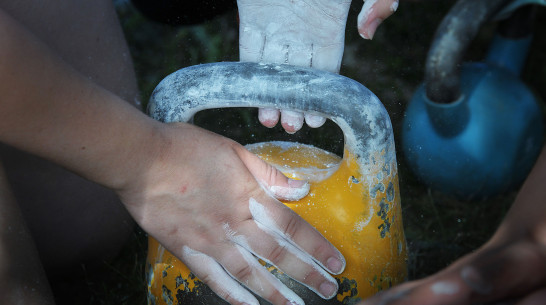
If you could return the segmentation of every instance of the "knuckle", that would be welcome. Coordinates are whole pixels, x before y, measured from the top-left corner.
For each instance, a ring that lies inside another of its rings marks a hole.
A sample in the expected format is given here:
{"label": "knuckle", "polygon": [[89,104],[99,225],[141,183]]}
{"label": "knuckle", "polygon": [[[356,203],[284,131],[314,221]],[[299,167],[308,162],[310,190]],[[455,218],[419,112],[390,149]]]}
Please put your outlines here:
{"label": "knuckle", "polygon": [[272,304],[283,304],[281,305],[287,304],[287,300],[288,301],[278,290],[274,290],[272,291],[263,297],[267,300]]}
{"label": "knuckle", "polygon": [[287,248],[286,247],[281,245],[277,245],[272,249],[268,256],[269,261],[274,265],[277,266],[281,263],[286,256],[288,252]]}
{"label": "knuckle", "polygon": [[272,165],[268,164],[266,164],[267,175],[265,176],[269,178],[268,184],[271,186],[276,185],[280,174]]}
{"label": "knuckle", "polygon": [[252,277],[253,275],[253,267],[249,265],[247,265],[235,271],[232,275],[242,283],[248,283]]}
{"label": "knuckle", "polygon": [[291,215],[290,215],[287,221],[282,229],[283,234],[284,234],[288,237],[293,238],[296,234],[297,233],[301,223],[300,220],[299,216],[295,215],[297,214],[293,214]]}
{"label": "knuckle", "polygon": [[318,287],[325,279],[321,272],[320,272],[314,268],[311,268],[305,275],[302,280],[305,284],[311,287]]}
{"label": "knuckle", "polygon": [[[210,287],[214,286],[215,281],[214,283],[213,277],[212,277],[208,274],[204,274],[199,276],[199,280],[200,280],[205,284]],[[220,294],[219,292],[218,294]]]}
{"label": "knuckle", "polygon": [[218,296],[226,301],[230,304],[241,304],[241,300],[235,296],[233,292],[226,290],[224,290],[220,293],[218,293]]}
{"label": "knuckle", "polygon": [[331,256],[328,254],[331,252],[331,248],[330,244],[326,243],[319,243],[314,246],[309,253],[312,257],[319,259],[319,260],[325,257]]}

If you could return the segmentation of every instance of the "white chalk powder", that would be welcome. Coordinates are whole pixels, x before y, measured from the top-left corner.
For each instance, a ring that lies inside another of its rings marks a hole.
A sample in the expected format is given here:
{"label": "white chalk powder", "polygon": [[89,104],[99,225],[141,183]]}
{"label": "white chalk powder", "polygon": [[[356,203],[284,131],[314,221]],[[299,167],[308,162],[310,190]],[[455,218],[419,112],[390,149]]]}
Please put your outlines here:
{"label": "white chalk powder", "polygon": [[313,128],[317,128],[321,126],[326,122],[326,118],[322,116],[318,115],[314,115],[306,113],[304,115],[305,121],[309,127]]}
{"label": "white chalk powder", "polygon": [[283,110],[281,113],[281,122],[285,125],[291,127],[293,127],[296,131],[300,129],[303,125],[304,120],[302,112],[298,112],[289,110]]}
{"label": "white chalk powder", "polygon": [[278,228],[275,222],[270,216],[268,212],[264,206],[258,202],[253,198],[249,198],[249,209],[252,216],[255,221],[259,224],[264,226],[270,230],[278,231],[280,235],[283,235],[281,231]]}
{"label": "white chalk powder", "polygon": [[453,295],[459,292],[460,288],[458,284],[453,282],[447,281],[440,281],[435,283],[430,287],[430,288],[432,292],[436,295]]}
{"label": "white chalk powder", "polygon": [[183,245],[182,252],[182,257],[185,263],[187,263],[191,269],[197,269],[200,275],[208,274],[211,282],[215,283],[215,287],[221,287],[224,293],[229,294],[234,299],[240,302],[249,304],[250,305],[259,305],[258,300],[247,290],[240,285],[239,282],[229,275],[222,266],[211,257],[205,254]]}
{"label": "white chalk powder", "polygon": [[259,121],[262,122],[277,122],[279,118],[279,110],[272,108],[261,108],[259,112]]}
{"label": "white chalk powder", "polygon": [[[324,278],[337,287],[337,281],[325,270],[325,266],[321,262],[317,261],[310,255],[298,246],[285,234],[279,230],[277,226],[269,215],[265,207],[252,198],[249,199],[249,208],[254,219],[259,228],[273,237],[279,245],[285,247],[285,249],[302,261],[309,265],[315,270],[321,274]],[[322,297],[314,287],[307,286],[306,283],[301,283]],[[272,263],[265,258],[259,257],[270,264]],[[324,296],[324,298],[329,298],[333,296]],[[342,264],[346,264],[344,260]]]}
{"label": "white chalk powder", "polygon": [[397,0],[395,0],[391,5],[390,9],[393,13],[397,11],[399,5],[399,1]]}
{"label": "white chalk powder", "polygon": [[[360,28],[364,26],[367,22],[369,17],[373,11],[373,5],[378,1],[376,0],[365,0],[364,4],[358,16],[357,20],[358,28]],[[368,39],[368,37],[365,37],[361,35],[363,38]]]}
{"label": "white chalk powder", "polygon": [[310,183],[306,183],[301,187],[293,187],[273,186],[269,187],[270,191],[274,194],[275,197],[282,200],[293,201],[299,200],[308,194],[310,189]]}
{"label": "white chalk powder", "polygon": [[[264,280],[266,281],[292,304],[299,305],[305,305],[304,301],[295,293],[281,282],[261,265],[251,253],[247,251],[243,247],[237,246],[237,248],[247,263],[254,268],[255,271],[259,273],[257,276],[259,280]],[[259,294],[259,291],[254,291],[254,292]],[[264,291],[263,287],[259,288]]]}

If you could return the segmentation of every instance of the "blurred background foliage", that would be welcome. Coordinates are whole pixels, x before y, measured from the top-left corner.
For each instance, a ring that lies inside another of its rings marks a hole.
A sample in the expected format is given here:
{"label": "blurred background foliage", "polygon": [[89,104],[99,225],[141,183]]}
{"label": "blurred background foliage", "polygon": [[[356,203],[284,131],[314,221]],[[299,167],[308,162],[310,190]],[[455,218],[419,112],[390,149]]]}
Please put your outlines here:
{"label": "blurred background foliage", "polygon": [[[391,117],[396,141],[399,141],[400,127],[405,107],[418,84],[422,81],[425,57],[437,26],[454,1],[450,0],[429,0],[421,1],[401,0],[398,11],[381,25],[372,42],[361,39],[356,30],[356,20],[362,1],[353,1],[346,31],[346,45],[341,73],[364,84],[380,98]],[[414,178],[406,166],[402,153],[398,152],[401,192],[405,230],[409,248],[409,279],[416,279],[429,275],[443,268],[457,258],[477,248],[491,236],[515,197],[515,192],[509,192],[487,200],[463,202],[427,189]],[[147,100],[156,85],[167,75],[181,68],[202,63],[238,60],[237,10],[230,11],[202,24],[175,27],[153,22],[141,15],[130,2],[118,0],[116,6],[134,61],[143,101]],[[196,124],[243,142],[251,142],[278,139],[308,143],[339,153],[343,139],[336,125],[329,124],[317,130],[306,128],[295,135],[288,135],[279,128],[269,129],[259,126],[256,109],[210,110],[197,116]],[[89,279],[88,284],[92,294],[90,304],[146,304],[144,272],[147,236],[138,229],[121,255],[106,266],[111,276],[108,281]],[[542,99],[546,96],[546,36],[540,34],[546,29],[546,9],[540,8],[535,25],[535,37],[523,77]],[[491,23],[484,26],[466,54],[466,60],[476,61],[483,59],[496,25]]]}

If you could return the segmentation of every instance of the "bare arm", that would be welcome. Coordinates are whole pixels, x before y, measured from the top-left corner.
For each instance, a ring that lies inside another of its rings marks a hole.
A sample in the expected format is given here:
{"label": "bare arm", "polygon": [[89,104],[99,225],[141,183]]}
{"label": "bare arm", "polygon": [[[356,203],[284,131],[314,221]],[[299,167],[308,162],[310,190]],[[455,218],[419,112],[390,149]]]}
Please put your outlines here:
{"label": "bare arm", "polygon": [[[181,259],[216,292],[233,304],[256,304],[256,300],[236,280],[274,304],[301,303],[297,296],[277,282],[275,278],[255,260],[253,255],[269,260],[293,277],[309,286],[326,299],[334,296],[338,286],[333,278],[320,270],[325,269],[332,273],[340,273],[344,267],[344,260],[340,253],[314,229],[293,212],[264,191],[295,189],[306,190],[307,184],[289,179],[233,141],[187,124],[163,124],[150,119],[115,95],[98,86],[75,71],[8,15],[0,11],[0,85],[2,109],[0,116],[0,141],[54,161],[91,180],[116,190],[128,210],[141,227]],[[230,275],[219,276],[215,270],[207,268],[216,264],[234,276],[231,287],[222,281]],[[238,287],[238,293],[233,293],[233,287]]]}
{"label": "bare arm", "polygon": [[[2,102],[3,110],[0,115],[0,139],[4,142],[52,160],[92,180],[112,188],[119,188],[124,181],[120,176],[130,174],[126,172],[135,169],[134,164],[144,164],[147,160],[137,160],[138,156],[147,156],[154,152],[135,154],[137,150],[150,149],[152,145],[142,146],[143,140],[158,141],[152,134],[159,126],[132,107],[128,107],[121,99],[85,78],[60,59],[39,41],[2,11],[0,18],[0,30],[3,41],[0,47],[0,89],[3,93]],[[114,168],[125,172],[109,172]]]}

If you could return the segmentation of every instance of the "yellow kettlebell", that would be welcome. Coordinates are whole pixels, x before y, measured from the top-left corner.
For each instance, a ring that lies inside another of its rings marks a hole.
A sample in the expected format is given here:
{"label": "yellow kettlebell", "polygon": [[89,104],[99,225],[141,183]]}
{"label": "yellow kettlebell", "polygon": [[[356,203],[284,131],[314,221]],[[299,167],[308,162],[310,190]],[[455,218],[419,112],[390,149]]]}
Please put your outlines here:
{"label": "yellow kettlebell", "polygon": [[[383,106],[374,94],[358,82],[339,75],[314,69],[283,65],[225,62],[194,66],[180,70],[166,77],[154,90],[148,108],[149,116],[163,122],[188,122],[197,111],[212,108],[237,107],[264,107],[292,109],[319,114],[330,118],[342,129],[345,139],[344,155],[342,159],[333,154],[312,146],[288,142],[267,142],[248,145],[248,149],[292,178],[310,180],[310,193],[301,200],[284,203],[313,226],[341,251],[347,261],[345,271],[335,277],[339,285],[338,295],[329,300],[324,300],[274,267],[264,263],[269,270],[308,304],[352,304],[405,280],[407,276],[407,249],[402,223],[397,167],[391,123]],[[150,236],[147,262],[148,304],[228,304],[217,296],[179,260]],[[259,297],[261,304],[269,304]]]}

